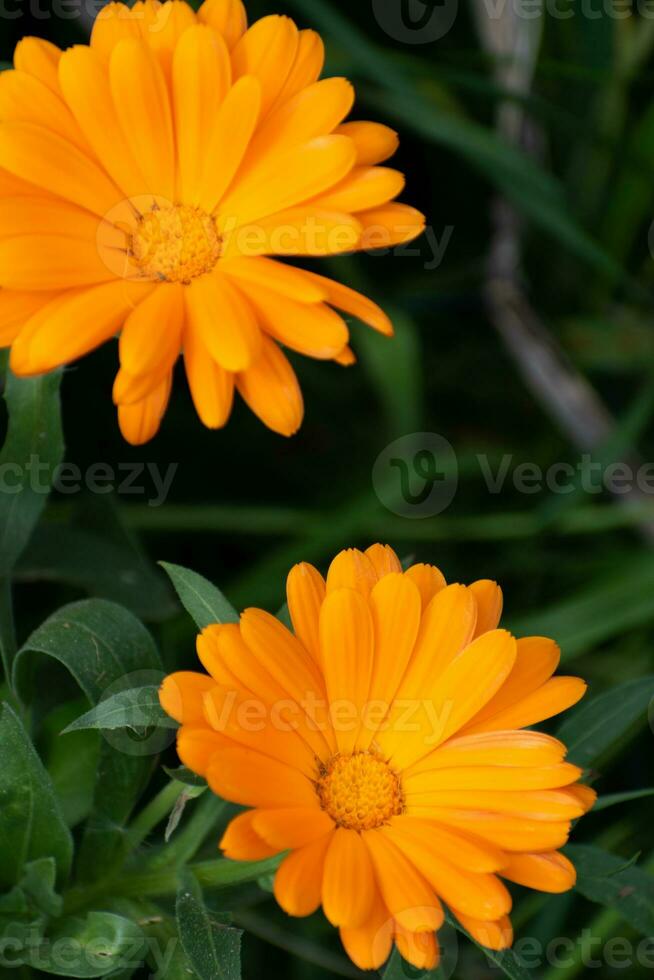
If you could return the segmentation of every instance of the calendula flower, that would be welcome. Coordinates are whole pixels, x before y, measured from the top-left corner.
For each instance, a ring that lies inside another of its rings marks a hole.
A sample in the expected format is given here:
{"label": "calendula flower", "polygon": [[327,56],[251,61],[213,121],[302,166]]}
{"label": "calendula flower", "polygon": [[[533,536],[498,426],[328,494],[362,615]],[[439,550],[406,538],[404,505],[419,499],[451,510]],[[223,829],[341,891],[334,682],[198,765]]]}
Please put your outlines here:
{"label": "calendula flower", "polygon": [[500,588],[492,581],[447,585],[439,569],[420,563],[403,572],[395,552],[376,544],[366,551],[344,550],[333,560],[325,580],[311,564],[297,564],[287,578],[287,597],[293,632],[264,610],[246,609],[238,624],[211,625],[198,637],[198,655],[207,673],[181,672],[167,677],[160,692],[162,706],[180,725],[177,744],[180,760],[205,778],[216,794],[249,808],[231,821],[221,843],[226,857],[248,861],[287,852],[276,873],[273,893],[289,915],[305,916],[320,907],[339,932],[348,955],[361,969],[379,968],[395,944],[404,958],[418,968],[432,968],[440,958],[436,934],[443,921],[445,904],[475,939],[488,948],[501,949],[511,944],[511,896],[502,879],[546,892],[563,892],[575,883],[575,868],[558,850],[567,840],[571,823],[593,805],[595,792],[580,783],[581,769],[564,761],[566,747],[554,737],[524,729],[564,710],[582,697],[586,685],[576,677],[552,677],[560,658],[556,643],[543,637],[516,638],[498,626],[503,602]]}
{"label": "calendula flower", "polygon": [[343,285],[289,264],[278,257],[328,255],[360,249],[385,248],[414,238],[424,227],[423,216],[395,200],[405,183],[401,172],[377,165],[392,155],[398,142],[393,130],[373,122],[345,121],[353,106],[354,92],[346,78],[319,79],[324,64],[321,37],[283,16],[266,16],[248,28],[242,0],[206,0],[197,13],[182,0],[135,2],[133,6],[110,2],[97,16],[89,45],[77,45],[63,52],[46,41],[27,37],[15,48],[14,69],[0,75],[0,343],[11,347],[11,367],[19,375],[38,374],[66,364],[120,333],[120,365],[113,391],[122,432],[129,443],[142,444],[156,433],[169,398],[173,368],[181,352],[196,410],[207,427],[222,427],[231,412],[234,387],[268,427],[287,436],[297,431],[304,411],[296,376],[280,345],[311,357],[351,364],[348,329],[339,310],[390,336],[390,320],[376,304]]}

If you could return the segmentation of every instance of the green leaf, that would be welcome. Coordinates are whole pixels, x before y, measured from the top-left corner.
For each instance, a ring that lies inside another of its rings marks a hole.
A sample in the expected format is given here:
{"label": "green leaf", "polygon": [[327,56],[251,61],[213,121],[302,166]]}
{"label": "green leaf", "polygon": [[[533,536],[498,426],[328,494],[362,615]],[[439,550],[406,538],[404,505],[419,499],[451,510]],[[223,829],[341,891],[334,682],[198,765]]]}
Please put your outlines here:
{"label": "green leaf", "polygon": [[206,788],[207,784],[205,779],[193,772],[185,766],[181,766],[174,768],[163,766],[162,768],[170,778],[187,786],[198,788]]}
{"label": "green leaf", "polygon": [[22,947],[43,935],[50,917],[60,915],[62,907],[62,898],[55,892],[56,870],[55,858],[45,857],[26,864],[20,882],[4,895],[0,895],[0,938],[10,938],[17,954]]}
{"label": "green leaf", "polygon": [[[33,701],[43,698],[51,686],[45,680],[47,673],[40,661],[44,656],[47,663],[64,667],[73,677],[90,702],[95,705],[104,697],[132,687],[159,684],[163,676],[160,660],[150,634],[130,612],[106,600],[84,600],[63,607],[37,628],[17,655],[14,672],[16,688],[25,695],[33,694]],[[123,858],[127,844],[127,838],[122,828],[144,786],[156,754],[161,748],[161,733],[157,730],[150,740],[138,741],[125,730],[103,738],[96,776],[92,817],[85,829],[77,864],[77,873],[84,881],[100,877]]]}
{"label": "green leaf", "polygon": [[55,860],[58,880],[65,880],[70,870],[73,851],[72,837],[66,824],[49,777],[18,718],[7,703],[0,706],[0,744],[2,748],[2,764],[0,768],[0,887],[9,887],[19,880],[24,865],[39,858],[50,857]]}
{"label": "green leaf", "polygon": [[141,964],[146,954],[145,938],[142,929],[135,923],[124,917],[106,911],[92,911],[85,917],[68,917],[57,922],[56,927],[48,933],[42,944],[26,954],[24,962],[43,972],[69,978],[82,978],[103,977],[117,970],[134,969]]}
{"label": "green leaf", "polygon": [[654,796],[654,788],[638,790],[611,794],[607,794],[598,798],[592,809],[592,814],[604,809],[627,802],[649,797]]}
{"label": "green leaf", "polygon": [[181,566],[161,561],[162,566],[169,576],[184,607],[194,620],[199,629],[203,629],[212,624],[238,622],[239,618],[236,611],[217,587],[197,573]]}
{"label": "green leaf", "polygon": [[646,936],[654,935],[654,875],[636,866],[626,866],[625,859],[608,853],[595,846],[587,845],[570,845],[564,850],[577,869],[576,890],[590,900],[613,909],[637,930]]}
{"label": "green leaf", "polygon": [[17,656],[14,671],[14,678],[17,690],[27,699],[42,676],[36,669],[36,659],[41,655],[54,659],[66,668],[92,703],[97,703],[112,685],[118,683],[123,690],[131,686],[127,679],[130,675],[149,670],[156,671],[163,677],[160,660],[152,639],[145,627],[129,612],[116,604],[101,599],[91,599],[69,604],[58,610],[33,632]]}
{"label": "green leaf", "polygon": [[654,607],[650,599],[651,591],[654,587],[654,563],[650,554],[618,566],[615,573],[591,584],[562,602],[526,616],[511,620],[511,629],[518,635],[539,635],[551,637],[561,645],[563,661],[593,649],[599,644],[638,626],[651,622],[654,618]]}
{"label": "green leaf", "polygon": [[66,725],[77,717],[87,704],[81,697],[61,705],[47,716],[39,742],[42,747],[42,757],[51,779],[68,826],[73,827],[83,821],[91,813],[100,747],[99,732],[83,731],[62,739],[60,733]]}
{"label": "green leaf", "polygon": [[109,730],[126,727],[135,729],[153,727],[177,728],[178,724],[166,714],[160,706],[157,687],[149,685],[119,692],[100,702],[93,708],[71,723],[61,733],[66,734],[84,729],[102,729]]}
{"label": "green leaf", "polygon": [[241,974],[240,961],[241,931],[226,925],[212,918],[203,903],[199,887],[193,878],[188,874],[183,877],[182,884],[177,894],[176,911],[181,942],[191,964],[200,980],[239,980]]}
{"label": "green leaf", "polygon": [[0,577],[8,577],[27,543],[46,503],[55,469],[63,457],[64,448],[61,424],[59,390],[61,375],[59,371],[34,378],[19,379],[7,368],[4,396],[9,416],[7,436],[0,455],[0,470],[4,475],[3,491],[0,495]]}
{"label": "green leaf", "polygon": [[647,711],[650,700],[654,697],[654,674],[621,684],[583,704],[570,714],[558,729],[557,736],[567,747],[570,761],[582,767],[596,765],[603,755],[617,743],[633,726],[647,723]]}
{"label": "green leaf", "polygon": [[33,538],[16,567],[15,578],[20,581],[45,581],[65,583],[91,595],[117,602],[144,619],[158,621],[165,619],[175,613],[176,605],[168,584],[156,567],[150,565],[125,537],[118,537],[122,532],[118,528],[112,537],[107,536],[105,527],[101,533],[78,527],[42,525],[36,531]]}

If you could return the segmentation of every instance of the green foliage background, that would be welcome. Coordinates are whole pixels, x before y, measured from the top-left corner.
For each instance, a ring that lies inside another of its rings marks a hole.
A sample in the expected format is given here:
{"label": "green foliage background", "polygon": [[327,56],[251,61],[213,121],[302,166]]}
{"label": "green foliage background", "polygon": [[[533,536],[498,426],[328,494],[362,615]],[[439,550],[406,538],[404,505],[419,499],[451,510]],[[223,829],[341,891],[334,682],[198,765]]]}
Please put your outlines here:
{"label": "green foliage background", "polygon": [[[144,449],[130,449],[119,437],[109,396],[117,351],[110,345],[59,375],[20,383],[3,372],[5,442],[0,462],[28,461],[34,452],[46,463],[107,464],[119,475],[125,465],[177,466],[165,506],[148,506],[153,487],[146,472],[135,481],[145,493],[0,495],[0,644],[13,689],[5,682],[0,727],[0,930],[16,942],[24,965],[0,973],[13,978],[52,974],[42,938],[76,937],[84,947],[99,936],[105,944],[80,976],[145,977],[155,969],[147,939],[178,939],[166,977],[238,977],[240,933],[244,977],[274,973],[297,980],[357,975],[320,915],[299,923],[283,917],[269,896],[270,865],[233,869],[216,857],[216,840],[232,811],[179,770],[152,693],[161,671],[194,665],[194,634],[208,604],[219,618],[232,615],[225,597],[181,569],[191,568],[218,585],[234,606],[281,607],[287,568],[301,558],[322,565],[341,547],[388,541],[401,555],[439,563],[450,581],[495,577],[505,589],[507,622],[517,631],[551,634],[562,646],[566,668],[589,679],[589,699],[561,724],[572,760],[588,767],[602,802],[575,830],[571,852],[581,874],[575,893],[555,898],[516,892],[515,933],[546,945],[559,936],[572,941],[561,963],[523,964],[511,954],[492,964],[470,941],[459,941],[453,976],[461,980],[499,976],[573,980],[612,939],[637,943],[654,933],[652,730],[647,717],[654,686],[651,646],[654,624],[652,503],[585,493],[518,492],[509,478],[500,493],[488,493],[478,455],[496,471],[501,462],[578,465],[582,416],[543,395],[508,351],[488,310],[488,263],[497,231],[497,197],[516,209],[522,261],[518,284],[538,325],[537,335],[594,405],[604,404],[613,418],[591,449],[597,463],[652,459],[654,399],[653,267],[648,236],[653,216],[654,117],[652,113],[654,20],[634,15],[619,19],[607,3],[560,20],[545,12],[533,83],[521,96],[510,95],[498,80],[497,63],[480,41],[471,4],[460,4],[453,26],[440,41],[424,45],[393,42],[375,20],[372,3],[338,4],[333,0],[294,0],[273,7],[324,33],[330,74],[348,74],[358,87],[357,118],[378,118],[401,131],[397,165],[408,177],[404,199],[424,210],[438,238],[453,228],[441,265],[426,269],[432,256],[424,239],[416,255],[339,258],[329,271],[373,296],[394,315],[398,336],[391,343],[353,323],[354,369],[295,359],[308,407],[304,427],[291,442],[273,436],[240,405],[224,433],[202,430],[180,376],[160,436]],[[385,509],[372,486],[372,463],[391,441],[412,432],[437,432],[448,438],[458,455],[459,489],[446,512],[424,520],[406,520]],[[35,32],[65,46],[87,39],[84,18],[49,15],[44,3],[3,22],[2,58],[8,62],[18,37]],[[538,132],[534,157],[499,137],[497,110],[506,99],[526,110]],[[629,978],[651,973],[650,957],[628,967]],[[601,957],[597,980],[622,974]],[[274,11],[262,0],[248,4],[251,18]],[[116,965],[127,947],[136,950],[133,969]],[[110,692],[112,717],[93,710]],[[385,972],[388,980],[404,975],[396,959]],[[178,822],[167,843],[163,835],[171,814]],[[65,446],[59,422],[59,382]]]}

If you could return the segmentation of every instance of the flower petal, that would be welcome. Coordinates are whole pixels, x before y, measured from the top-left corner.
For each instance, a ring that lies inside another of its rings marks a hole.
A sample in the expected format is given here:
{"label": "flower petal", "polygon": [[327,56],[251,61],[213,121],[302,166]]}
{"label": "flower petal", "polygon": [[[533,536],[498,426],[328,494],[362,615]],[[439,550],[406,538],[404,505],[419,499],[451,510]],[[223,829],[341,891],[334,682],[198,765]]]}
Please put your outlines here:
{"label": "flower petal", "polygon": [[109,70],[110,85],[114,104],[125,141],[142,172],[149,192],[173,203],[175,192],[175,156],[172,112],[164,74],[158,62],[144,42],[130,37],[118,42],[111,55]]}
{"label": "flower petal", "polygon": [[223,37],[229,49],[233,48],[236,43],[245,32],[247,28],[247,17],[245,7],[241,0],[204,0],[197,13],[198,18],[202,23],[206,23]]}
{"label": "flower petal", "polygon": [[254,821],[258,813],[258,810],[250,810],[240,814],[231,820],[220,842],[220,846],[225,856],[229,859],[243,861],[260,860],[275,855],[279,851],[267,844],[254,830]]}
{"label": "flower petal", "polygon": [[322,903],[325,916],[334,926],[357,927],[365,923],[373,908],[376,890],[376,885],[371,857],[363,837],[358,832],[340,827],[333,834],[325,860],[322,888]]}
{"label": "flower petal", "polygon": [[321,905],[323,872],[325,857],[333,836],[331,832],[322,837],[295,850],[284,859],[275,876],[274,883],[274,895],[281,908],[290,916],[306,916],[316,911]]}
{"label": "flower petal", "polygon": [[271,846],[279,850],[294,849],[306,845],[331,833],[335,827],[334,823],[324,810],[313,807],[309,808],[296,807],[271,810],[259,810],[253,822],[254,830]]}
{"label": "flower petal", "polygon": [[214,757],[207,773],[207,780],[214,793],[228,800],[248,806],[278,808],[293,806],[319,806],[313,785],[300,771],[251,749],[237,747],[219,750]]}
{"label": "flower petal", "polygon": [[194,279],[185,291],[190,329],[196,333],[217,363],[226,370],[234,372],[242,371],[252,366],[260,351],[261,335],[251,307],[239,291],[227,277],[217,271]]}
{"label": "flower petal", "polygon": [[282,435],[289,436],[293,435],[301,425],[303,414],[303,400],[297,379],[292,367],[276,343],[264,336],[262,340],[261,352],[256,360],[248,369],[237,376],[236,383],[239,392],[250,408],[269,428]]}
{"label": "flower petal", "polygon": [[316,663],[320,663],[319,622],[320,609],[325,596],[325,582],[322,576],[313,566],[307,563],[299,563],[292,568],[287,578],[286,589],[288,607],[295,634]]}
{"label": "flower petal", "polygon": [[232,52],[232,63],[235,80],[247,75],[253,75],[260,80],[262,88],[262,115],[265,115],[276,99],[287,80],[296,57],[298,46],[298,31],[293,21],[287,17],[276,15],[270,15],[260,19],[246,31],[236,44]]}
{"label": "flower petal", "polygon": [[371,855],[378,883],[384,903],[397,922],[406,929],[417,932],[437,930],[443,924],[444,914],[438,898],[423,876],[393,841],[387,832],[387,827],[365,833],[365,842]]}
{"label": "flower petal", "polygon": [[174,118],[178,160],[178,177],[179,199],[194,202],[205,161],[204,155],[207,143],[207,134],[211,132],[221,104],[230,87],[231,75],[231,65],[226,44],[210,27],[198,23],[183,34],[174,51],[172,73]]}

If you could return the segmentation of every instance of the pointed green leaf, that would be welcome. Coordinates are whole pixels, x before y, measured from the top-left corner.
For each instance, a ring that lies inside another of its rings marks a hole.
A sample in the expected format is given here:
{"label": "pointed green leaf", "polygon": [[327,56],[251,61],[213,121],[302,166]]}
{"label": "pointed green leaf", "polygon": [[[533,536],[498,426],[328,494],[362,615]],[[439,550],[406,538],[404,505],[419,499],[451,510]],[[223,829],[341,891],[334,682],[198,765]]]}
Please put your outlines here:
{"label": "pointed green leaf", "polygon": [[0,768],[0,887],[9,887],[18,881],[25,864],[49,856],[55,860],[58,880],[65,880],[70,870],[73,850],[72,837],[65,822],[50,779],[21,722],[6,702],[0,706],[0,744],[2,748],[2,764]]}
{"label": "pointed green leaf", "polygon": [[185,875],[177,896],[176,911],[181,942],[191,964],[200,980],[240,980],[241,972],[240,961],[241,931],[221,923],[210,914],[203,904],[200,889],[191,875]]}
{"label": "pointed green leaf", "polygon": [[109,730],[127,727],[135,729],[153,727],[177,728],[178,724],[165,713],[159,704],[158,687],[151,685],[119,692],[100,702],[93,708],[71,723],[61,734],[66,734],[84,729],[100,729]]}
{"label": "pointed green leaf", "polygon": [[647,724],[649,703],[654,695],[654,674],[624,683],[583,703],[568,715],[557,731],[557,737],[568,747],[568,760],[582,767],[596,765],[599,759],[624,737],[629,730],[638,725]]}
{"label": "pointed green leaf", "polygon": [[62,459],[64,448],[61,424],[59,389],[61,374],[56,372],[33,378],[18,378],[7,368],[4,396],[9,414],[8,432],[0,456],[0,472],[4,475],[0,495],[0,577],[9,575],[29,539],[47,500],[55,470]]}
{"label": "pointed green leaf", "polygon": [[570,845],[564,850],[577,869],[576,890],[590,900],[613,909],[643,935],[650,936],[654,934],[654,877],[651,873],[629,863],[625,858],[610,854],[597,847],[588,845]]}
{"label": "pointed green leaf", "polygon": [[197,573],[181,566],[161,561],[161,565],[170,577],[182,604],[193,619],[200,630],[212,624],[221,623],[238,622],[239,618],[236,611],[217,587]]}

